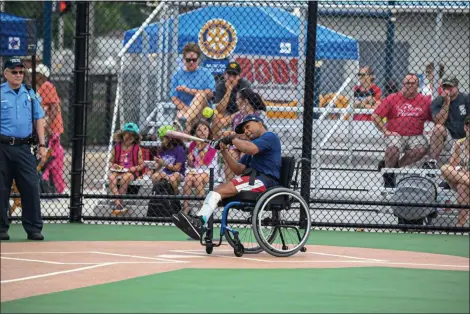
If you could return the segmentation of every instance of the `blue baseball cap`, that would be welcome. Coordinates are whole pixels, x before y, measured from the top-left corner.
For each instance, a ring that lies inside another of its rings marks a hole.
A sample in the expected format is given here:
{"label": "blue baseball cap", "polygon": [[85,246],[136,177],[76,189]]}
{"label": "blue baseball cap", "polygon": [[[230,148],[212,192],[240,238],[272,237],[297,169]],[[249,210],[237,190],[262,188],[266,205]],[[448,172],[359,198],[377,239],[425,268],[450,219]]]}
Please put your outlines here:
{"label": "blue baseball cap", "polygon": [[264,124],[263,120],[258,116],[253,114],[251,114],[246,116],[245,116],[243,120],[236,126],[235,131],[238,134],[242,134],[244,133],[243,128],[243,126],[247,123],[251,121],[260,122]]}

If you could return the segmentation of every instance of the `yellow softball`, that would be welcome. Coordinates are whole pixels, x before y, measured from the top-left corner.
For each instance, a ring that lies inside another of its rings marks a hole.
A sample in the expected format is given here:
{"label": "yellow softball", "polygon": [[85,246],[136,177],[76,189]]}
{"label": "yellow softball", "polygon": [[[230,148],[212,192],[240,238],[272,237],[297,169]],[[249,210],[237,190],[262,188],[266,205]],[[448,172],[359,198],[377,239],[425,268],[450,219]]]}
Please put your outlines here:
{"label": "yellow softball", "polygon": [[202,113],[205,118],[211,118],[213,114],[213,109],[209,107],[206,107],[204,108]]}

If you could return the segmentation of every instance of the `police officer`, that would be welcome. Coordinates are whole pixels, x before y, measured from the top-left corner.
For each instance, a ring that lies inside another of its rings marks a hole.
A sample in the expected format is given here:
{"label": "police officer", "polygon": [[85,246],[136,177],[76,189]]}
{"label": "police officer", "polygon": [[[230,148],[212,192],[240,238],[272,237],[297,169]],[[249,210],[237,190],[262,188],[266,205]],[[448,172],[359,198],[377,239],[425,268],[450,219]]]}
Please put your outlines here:
{"label": "police officer", "polygon": [[[3,72],[6,82],[0,85],[0,240],[9,240],[8,230],[9,226],[7,212],[9,208],[9,197],[13,179],[14,179],[19,191],[23,208],[22,215],[22,223],[29,240],[43,240],[42,230],[43,226],[41,215],[39,192],[39,179],[36,168],[37,164],[36,158],[31,151],[31,146],[34,142],[33,135],[37,135],[38,153],[41,159],[40,164],[44,163],[46,159],[46,149],[44,137],[44,112],[32,89],[23,83],[25,68],[20,58],[11,58],[4,63]],[[33,134],[34,128],[36,132]]]}

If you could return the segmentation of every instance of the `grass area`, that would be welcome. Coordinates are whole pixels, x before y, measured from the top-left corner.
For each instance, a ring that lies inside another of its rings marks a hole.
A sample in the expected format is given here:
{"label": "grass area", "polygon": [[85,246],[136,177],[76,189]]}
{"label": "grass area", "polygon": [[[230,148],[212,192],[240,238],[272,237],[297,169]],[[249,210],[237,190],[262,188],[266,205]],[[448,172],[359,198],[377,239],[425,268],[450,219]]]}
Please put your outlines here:
{"label": "grass area", "polygon": [[64,313],[72,311],[78,313],[255,313],[387,313],[469,313],[469,281],[468,272],[389,268],[373,268],[325,269],[246,269],[237,271],[225,269],[188,269],[136,278],[117,282],[17,300],[2,303],[2,312],[15,313]]}
{"label": "grass area", "polygon": [[[345,232],[339,231],[321,231],[313,230],[307,243],[318,245],[340,246],[374,248],[412,251],[470,257],[469,235],[448,235],[400,233]],[[188,237],[175,227],[171,226],[166,226],[99,224],[45,224],[43,233],[47,241],[186,241]],[[26,234],[21,225],[13,224],[10,228],[11,241],[26,241]],[[217,231],[213,234],[218,235]]]}

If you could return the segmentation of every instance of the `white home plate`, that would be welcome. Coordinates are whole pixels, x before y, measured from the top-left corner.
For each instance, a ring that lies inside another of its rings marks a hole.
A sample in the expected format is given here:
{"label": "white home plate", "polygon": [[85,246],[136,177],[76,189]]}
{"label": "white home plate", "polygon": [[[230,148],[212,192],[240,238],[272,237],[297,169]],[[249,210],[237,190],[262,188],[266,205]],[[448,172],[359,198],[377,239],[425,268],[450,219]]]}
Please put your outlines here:
{"label": "white home plate", "polygon": [[157,257],[162,258],[175,259],[179,259],[179,258],[183,259],[200,258],[204,258],[208,256],[203,255],[192,255],[186,254],[188,255],[183,255],[165,254],[167,255],[163,254],[165,255],[157,255]]}

